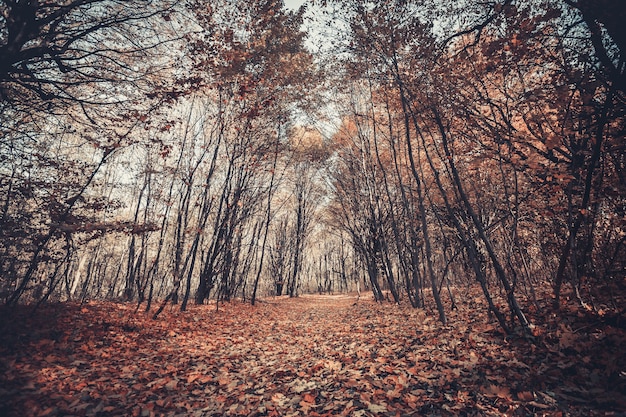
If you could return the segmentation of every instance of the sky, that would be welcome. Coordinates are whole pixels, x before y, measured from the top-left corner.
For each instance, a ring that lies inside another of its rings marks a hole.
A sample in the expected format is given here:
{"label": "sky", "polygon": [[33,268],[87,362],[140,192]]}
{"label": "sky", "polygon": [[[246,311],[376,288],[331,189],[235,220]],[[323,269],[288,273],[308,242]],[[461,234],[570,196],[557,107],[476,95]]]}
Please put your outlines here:
{"label": "sky", "polygon": [[294,10],[298,9],[306,0],[284,0],[284,3],[286,7]]}

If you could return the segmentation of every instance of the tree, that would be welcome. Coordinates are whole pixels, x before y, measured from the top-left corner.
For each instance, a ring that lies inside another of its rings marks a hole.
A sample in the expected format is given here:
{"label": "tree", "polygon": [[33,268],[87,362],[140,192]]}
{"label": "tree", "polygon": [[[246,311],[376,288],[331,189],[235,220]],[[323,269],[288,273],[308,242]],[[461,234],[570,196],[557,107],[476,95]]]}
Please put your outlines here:
{"label": "tree", "polygon": [[[310,54],[305,51],[303,44],[304,34],[300,29],[302,21],[302,12],[296,13],[287,12],[282,7],[282,2],[260,1],[226,7],[217,18],[222,24],[217,34],[207,44],[221,43],[221,53],[215,57],[198,56],[197,70],[216,77],[215,84],[225,91],[236,106],[235,124],[228,127],[231,139],[227,141],[225,157],[228,161],[228,168],[213,230],[217,233],[211,241],[196,295],[196,302],[202,302],[207,298],[210,279],[215,273],[216,262],[224,268],[230,268],[233,262],[231,250],[242,250],[235,242],[227,241],[220,243],[222,238],[233,237],[228,231],[243,230],[244,224],[250,222],[257,213],[260,196],[265,192],[270,193],[267,202],[265,231],[269,226],[275,167],[267,167],[267,163],[278,158],[277,151],[283,147],[280,143],[289,113],[288,104],[293,102],[307,83],[313,87],[315,75]],[[257,227],[248,244],[254,246],[258,240],[261,227]],[[221,290],[228,290],[228,299],[232,294],[232,286],[228,285]],[[264,244],[262,242],[260,259],[264,260]],[[242,182],[230,183],[237,178]],[[259,275],[262,267],[258,265],[257,270]],[[259,282],[252,285],[254,291]],[[224,259],[218,252],[223,251]]]}
{"label": "tree", "polygon": [[[585,305],[580,295],[580,281],[597,274],[593,252],[594,246],[606,247],[609,252],[620,246],[612,233],[606,241],[596,240],[602,234],[596,234],[600,211],[615,221],[606,204],[613,205],[602,187],[614,194],[617,190],[612,180],[618,173],[612,170],[618,166],[606,163],[615,152],[622,154],[619,143],[622,107],[619,96],[623,96],[623,75],[624,39],[615,24],[624,10],[616,2],[608,1],[591,7],[588,1],[549,2],[538,9],[505,2],[490,21],[483,21],[460,33],[482,32],[484,58],[475,59],[489,73],[481,86],[472,89],[480,95],[483,110],[490,108],[482,117],[481,129],[485,127],[502,139],[490,149],[506,147],[511,151],[510,161],[517,171],[521,167],[535,185],[542,185],[541,195],[546,191],[544,207],[555,221],[543,241],[551,242],[556,259],[553,282],[555,307],[559,308],[562,283],[567,280],[572,283],[578,299]],[[498,70],[495,61],[516,69],[507,75]],[[464,53],[479,50],[463,42],[456,50]],[[456,108],[472,108],[475,95]],[[550,237],[556,234],[562,242],[556,242]],[[478,120],[478,108],[471,119]],[[493,119],[487,123],[485,115]]]}
{"label": "tree", "polygon": [[96,0],[73,0],[62,3],[31,1],[0,1],[1,19],[0,54],[3,58],[0,67],[0,101],[15,111],[35,115],[45,108],[47,112],[62,112],[70,106],[79,105],[83,112],[89,113],[93,106],[131,100],[128,87],[154,95],[159,73],[165,75],[163,71],[168,68],[169,60],[157,59],[145,60],[176,39],[172,32],[177,27],[172,15],[175,2]]}
{"label": "tree", "polygon": [[362,124],[357,120],[351,120],[346,117],[340,129],[333,139],[333,145],[340,159],[332,174],[335,199],[330,207],[335,226],[347,233],[350,238],[354,251],[366,268],[367,275],[376,301],[384,301],[383,288],[379,279],[385,273],[384,253],[388,227],[388,208],[379,204],[382,191],[381,173],[374,158],[369,128],[368,124]]}
{"label": "tree", "polygon": [[167,59],[151,60],[166,44],[176,39],[171,29],[175,26],[169,15],[173,6],[166,2],[81,1],[57,4],[28,1],[7,1],[0,3],[0,53],[2,57],[0,68],[0,158],[3,162],[0,172],[0,184],[5,194],[1,223],[3,245],[1,252],[2,292],[8,303],[16,303],[28,289],[39,288],[31,281],[38,275],[51,277],[40,280],[52,290],[56,287],[56,271],[63,270],[60,266],[71,260],[77,237],[82,242],[109,230],[139,230],[129,223],[115,222],[108,224],[98,222],[99,213],[117,206],[120,202],[110,201],[93,191],[103,168],[115,155],[117,150],[137,140],[131,132],[147,123],[146,112],[163,98],[162,91],[168,89],[161,77],[169,67]]}
{"label": "tree", "polygon": [[[353,113],[362,126],[383,126],[387,136],[372,134],[376,146],[387,140],[393,157],[396,148],[390,139],[401,138],[404,162],[394,177],[405,210],[415,204],[420,233],[424,241],[424,262],[435,297],[454,262],[462,270],[470,268],[482,288],[489,309],[508,333],[516,321],[529,333],[533,331],[519,300],[522,289],[535,299],[538,275],[543,289],[548,281],[554,284],[556,299],[566,271],[580,301],[579,283],[594,275],[594,248],[607,245],[611,254],[622,245],[612,232],[606,241],[596,240],[599,217],[621,229],[620,223],[610,212],[601,192],[603,184],[609,184],[613,194],[618,193],[612,178],[620,178],[618,165],[607,165],[608,148],[622,154],[615,142],[623,123],[619,101],[619,81],[611,67],[620,64],[618,33],[611,29],[612,23],[599,17],[581,20],[583,2],[572,3],[574,10],[558,2],[523,4],[509,1],[493,4],[454,5],[417,2],[388,2],[380,5],[338,0],[334,18],[343,17],[344,43],[340,45],[347,78],[368,81],[372,106]],[[511,322],[501,313],[497,296],[490,288],[496,282],[510,311]],[[410,172],[415,193],[409,198],[403,197],[403,172]],[[387,210],[392,210],[395,204],[387,176],[382,174]],[[538,209],[551,213],[551,223],[538,219],[529,222],[529,215]],[[601,44],[594,43],[594,30],[579,24],[586,21],[604,31]],[[343,210],[344,224],[355,223],[358,209]],[[561,249],[553,252],[538,249],[537,236],[542,236],[540,241]],[[602,53],[610,51],[611,65],[602,63]],[[388,108],[387,122],[380,123],[381,108]],[[381,172],[388,171],[380,159]],[[376,155],[385,156],[379,146]],[[437,22],[436,27],[424,22]]]}
{"label": "tree", "polygon": [[310,232],[313,224],[316,219],[316,210],[322,197],[322,190],[320,184],[320,174],[328,155],[322,138],[317,131],[305,128],[298,127],[291,130],[290,145],[290,152],[293,180],[289,209],[292,213],[289,241],[292,243],[290,253],[291,257],[290,268],[290,273],[285,283],[287,292],[290,297],[296,297],[300,285],[300,275],[303,270],[305,250]]}
{"label": "tree", "polygon": [[[257,258],[257,245],[263,225],[258,215],[263,193],[272,190],[268,157],[276,147],[296,101],[303,105],[302,85],[315,86],[311,55],[303,49],[302,14],[285,11],[281,2],[260,1],[246,4],[194,2],[109,1],[77,0],[58,5],[39,2],[3,2],[3,58],[0,76],[3,140],[0,150],[3,162],[1,184],[8,194],[3,198],[1,263],[3,296],[15,302],[31,288],[32,281],[50,271],[56,277],[77,270],[75,283],[68,282],[67,288],[83,288],[84,297],[100,292],[90,286],[97,272],[99,283],[107,282],[110,298],[126,293],[127,299],[148,297],[148,309],[155,291],[169,301],[183,296],[182,309],[197,285],[196,300],[206,300],[214,283],[219,286],[219,297],[227,299],[243,288]],[[99,248],[111,244],[104,232],[129,232],[127,253],[113,249],[118,267],[104,268]],[[135,194],[120,191],[129,177],[138,180]],[[54,189],[48,181],[49,176],[64,179]],[[96,256],[88,262],[78,262],[92,249]],[[116,169],[120,173],[117,184],[107,183]],[[53,291],[58,281],[55,277],[47,286]],[[21,207],[42,215],[28,215]],[[116,196],[109,200],[98,193]],[[138,165],[132,152],[143,162]]]}
{"label": "tree", "polygon": [[623,4],[618,0],[604,0],[600,1],[580,0],[563,0],[563,2],[579,12],[588,31],[588,36],[593,46],[595,55],[606,71],[609,79],[616,90],[626,93],[626,36],[621,28],[626,15],[626,11]]}

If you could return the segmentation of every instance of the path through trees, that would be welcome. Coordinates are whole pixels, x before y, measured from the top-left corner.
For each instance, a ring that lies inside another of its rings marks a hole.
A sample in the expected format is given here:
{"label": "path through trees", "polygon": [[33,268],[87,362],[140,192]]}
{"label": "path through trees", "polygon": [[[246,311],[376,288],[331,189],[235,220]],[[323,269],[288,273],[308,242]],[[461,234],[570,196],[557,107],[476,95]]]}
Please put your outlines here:
{"label": "path through trees", "polygon": [[626,408],[623,353],[620,349],[626,339],[623,329],[580,319],[570,322],[548,322],[538,326],[535,340],[506,337],[495,320],[486,321],[481,309],[482,297],[477,291],[450,313],[450,324],[444,326],[433,316],[409,306],[375,303],[372,298],[343,295],[264,298],[254,306],[238,302],[216,305],[191,306],[187,313],[168,307],[157,322],[144,313],[134,313],[131,305],[100,302],[43,306],[33,317],[29,310],[13,309],[10,323],[1,323],[0,415],[45,416],[68,415],[197,416],[238,415],[244,416],[331,415],[409,415],[432,416],[468,413],[472,415],[598,415]]}

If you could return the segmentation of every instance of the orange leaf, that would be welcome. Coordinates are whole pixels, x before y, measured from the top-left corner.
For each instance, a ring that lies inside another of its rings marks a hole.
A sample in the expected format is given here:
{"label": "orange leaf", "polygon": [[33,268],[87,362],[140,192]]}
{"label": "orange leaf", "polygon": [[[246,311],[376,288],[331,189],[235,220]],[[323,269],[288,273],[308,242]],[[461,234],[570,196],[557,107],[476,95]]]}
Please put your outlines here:
{"label": "orange leaf", "polygon": [[174,390],[177,388],[178,382],[178,381],[174,379],[174,380],[169,381],[166,385],[165,383],[165,388],[169,390]]}
{"label": "orange leaf", "polygon": [[488,397],[493,398],[510,399],[510,393],[508,388],[495,385],[492,384],[482,391]]}
{"label": "orange leaf", "polygon": [[527,401],[532,401],[534,400],[534,396],[532,392],[526,391],[522,391],[517,393],[517,398],[522,401],[529,402]]}
{"label": "orange leaf", "polygon": [[212,380],[211,376],[207,375],[202,375],[198,380],[200,383],[205,384]]}

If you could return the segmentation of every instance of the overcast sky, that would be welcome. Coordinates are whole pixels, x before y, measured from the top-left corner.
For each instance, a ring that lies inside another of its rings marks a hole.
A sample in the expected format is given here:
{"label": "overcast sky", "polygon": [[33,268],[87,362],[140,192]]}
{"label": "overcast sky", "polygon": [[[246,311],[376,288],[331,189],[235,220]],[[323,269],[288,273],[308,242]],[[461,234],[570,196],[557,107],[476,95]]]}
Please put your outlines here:
{"label": "overcast sky", "polygon": [[285,6],[294,10],[300,7],[306,0],[284,0],[284,2]]}

